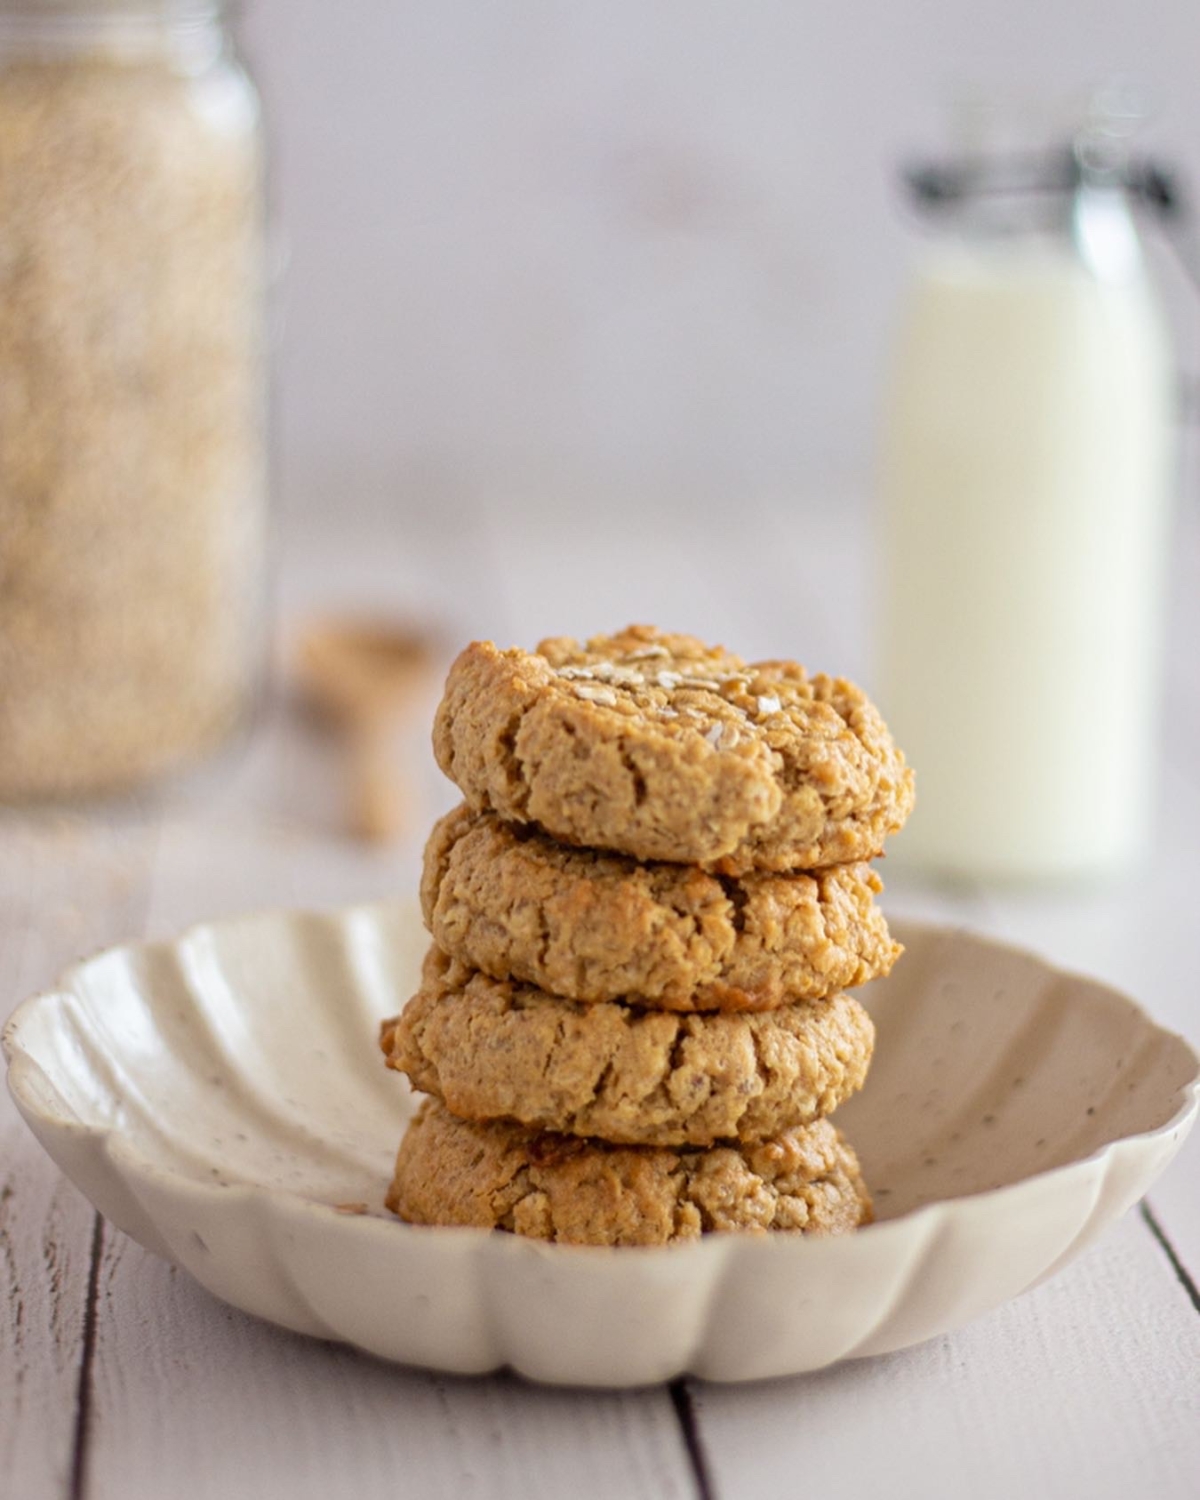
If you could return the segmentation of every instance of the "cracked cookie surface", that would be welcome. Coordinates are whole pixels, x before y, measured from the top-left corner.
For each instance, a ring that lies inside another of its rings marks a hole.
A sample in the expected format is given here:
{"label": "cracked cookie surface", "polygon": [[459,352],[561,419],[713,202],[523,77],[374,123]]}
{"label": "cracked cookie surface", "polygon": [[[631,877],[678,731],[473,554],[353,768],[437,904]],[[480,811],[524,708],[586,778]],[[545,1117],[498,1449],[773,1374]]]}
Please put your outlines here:
{"label": "cracked cookie surface", "polygon": [[871,1220],[870,1202],[855,1153],[827,1121],[788,1130],[756,1146],[691,1150],[618,1146],[533,1131],[506,1123],[474,1123],[457,1119],[434,1099],[422,1105],[402,1141],[386,1206],[410,1223],[499,1229],[543,1240],[590,1245],[659,1245],[694,1239],[707,1232],[796,1232],[817,1235],[843,1234]]}
{"label": "cracked cookie surface", "polygon": [[883,884],[865,862],[836,866],[812,875],[753,873],[740,877],[715,876],[697,868],[572,848],[528,827],[516,827],[463,805],[438,822],[426,846],[421,898],[425,920],[439,948],[497,979],[518,979],[565,998],[591,1003],[625,999],[633,1004],[676,1011],[762,1010],[856,986],[888,973],[900,952],[874,899]]}
{"label": "cracked cookie surface", "polygon": [[870,858],[903,823],[913,803],[913,778],[877,710],[855,685],[781,660],[748,664],[737,656],[689,637],[635,625],[611,637],[545,639],[533,654],[476,641],[452,664],[433,730],[437,762],[473,805],[513,822],[534,823],[562,842],[624,853],[639,859],[698,864],[730,874],[816,868]]}
{"label": "cracked cookie surface", "polygon": [[872,1022],[858,1002],[846,993],[754,1014],[686,1014],[638,1009],[616,1002],[587,1005],[471,971],[434,949],[426,960],[422,986],[399,1017],[383,1023],[380,1039],[389,1066],[407,1074],[416,1089],[435,1095],[463,1120],[508,1119],[539,1128],[626,1144],[705,1145],[722,1140],[761,1141],[784,1129],[829,1114],[864,1082],[875,1038]]}

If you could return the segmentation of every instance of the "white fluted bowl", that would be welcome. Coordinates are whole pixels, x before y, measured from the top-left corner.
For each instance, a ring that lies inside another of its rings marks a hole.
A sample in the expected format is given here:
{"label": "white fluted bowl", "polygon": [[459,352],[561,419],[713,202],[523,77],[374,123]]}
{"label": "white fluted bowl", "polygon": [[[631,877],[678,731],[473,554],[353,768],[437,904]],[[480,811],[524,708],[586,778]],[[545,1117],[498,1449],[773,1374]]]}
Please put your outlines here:
{"label": "white fluted bowl", "polygon": [[45,1149],[108,1219],[229,1303],[292,1329],[353,1344],[384,1358],[461,1373],[507,1366],[540,1381],[619,1386],[656,1382],[685,1371],[723,1382],[790,1374],[913,1344],[958,1326],[1052,1274],[1141,1196],[1177,1150],[1196,1115],[1198,1058],[1182,1040],[1160,1029],[1123,995],[1011,949],[955,930],[901,925],[908,952],[891,977],[861,992],[879,1028],[876,1056],[866,1090],[837,1115],[860,1156],[880,1222],[846,1238],[712,1236],[674,1249],[597,1249],[539,1244],[494,1232],[403,1226],[381,1207],[397,1144],[412,1105],[402,1080],[385,1070],[375,1040],[377,1019],[398,1010],[413,986],[425,940],[412,910],[383,904],[326,915],[272,912],[198,927],[174,942],[126,945],[81,964],[14,1014],[3,1034],[13,1098]]}

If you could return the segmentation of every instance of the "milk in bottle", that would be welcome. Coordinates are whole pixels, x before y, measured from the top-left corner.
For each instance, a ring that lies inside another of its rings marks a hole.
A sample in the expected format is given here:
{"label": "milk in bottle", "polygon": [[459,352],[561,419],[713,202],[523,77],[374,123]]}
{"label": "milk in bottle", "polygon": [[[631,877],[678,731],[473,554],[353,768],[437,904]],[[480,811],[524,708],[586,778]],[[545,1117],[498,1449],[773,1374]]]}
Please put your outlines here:
{"label": "milk in bottle", "polygon": [[1163,317],[1143,258],[1115,153],[1078,149],[1019,164],[1020,188],[1002,165],[977,157],[940,185],[942,226],[923,251],[911,283],[891,371],[881,455],[882,565],[879,695],[891,726],[918,773],[918,805],[896,856],[943,872],[1005,878],[1058,877],[1118,870],[1143,851],[1152,812],[1167,523],[1173,483],[1173,366]]}

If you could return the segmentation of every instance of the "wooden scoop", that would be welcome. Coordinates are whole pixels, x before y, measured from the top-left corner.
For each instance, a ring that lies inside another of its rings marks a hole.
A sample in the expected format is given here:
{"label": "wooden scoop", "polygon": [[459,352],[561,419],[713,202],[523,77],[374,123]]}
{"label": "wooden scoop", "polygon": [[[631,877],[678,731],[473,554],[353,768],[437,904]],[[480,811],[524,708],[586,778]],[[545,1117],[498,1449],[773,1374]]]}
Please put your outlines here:
{"label": "wooden scoop", "polygon": [[397,836],[406,824],[409,799],[396,750],[397,732],[428,676],[432,653],[429,639],[411,630],[381,622],[327,620],[312,624],[300,636],[296,665],[307,696],[343,735],[347,759],[348,813],[351,830],[360,837],[381,843]]}

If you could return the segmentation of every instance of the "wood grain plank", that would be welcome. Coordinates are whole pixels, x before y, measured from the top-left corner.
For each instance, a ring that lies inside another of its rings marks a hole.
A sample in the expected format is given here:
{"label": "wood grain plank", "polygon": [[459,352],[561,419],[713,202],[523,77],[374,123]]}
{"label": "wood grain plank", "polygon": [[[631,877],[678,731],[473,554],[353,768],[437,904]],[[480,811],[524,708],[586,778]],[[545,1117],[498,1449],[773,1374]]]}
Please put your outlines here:
{"label": "wood grain plank", "polygon": [[471,1380],[440,1377],[385,1365],[336,1346],[284,1332],[221,1305],[189,1280],[123,1237],[110,1232],[103,1255],[94,1399],[96,1424],[86,1493],[91,1500],[227,1500],[232,1495],[255,1495],[260,1500],[323,1500],[333,1494],[372,1500],[479,1495],[516,1500],[556,1500],[562,1496],[686,1497],[693,1493],[690,1471],[666,1393],[620,1395],[541,1390],[507,1378]]}
{"label": "wood grain plank", "polygon": [[1009,1500],[1016,1493],[1052,1500],[1125,1500],[1130,1495],[1153,1495],[1156,1500],[1191,1500],[1200,1474],[1200,1323],[1142,1223],[1130,1214],[1092,1251],[1053,1281],[951,1336],[891,1356],[841,1366],[805,1378],[751,1387],[695,1386],[692,1391],[704,1448],[721,1500],[757,1500],[766,1494],[886,1495],[897,1500]]}
{"label": "wood grain plank", "polygon": [[[30,1500],[64,1496],[70,1485],[76,1450],[77,1408],[95,1214],[41,1151],[6,1092],[0,1095],[0,1471],[7,1493]],[[63,966],[138,926],[153,840],[153,820],[131,812],[95,825],[72,815],[32,818],[6,814],[0,827],[0,1015],[51,981]]]}
{"label": "wood grain plank", "polygon": [[75,1432],[75,1404],[91,1248],[92,1211],[47,1162],[5,1095],[0,1103],[0,1305],[0,1474],[13,1485],[12,1493],[34,1500],[65,1495],[70,1473]]}

